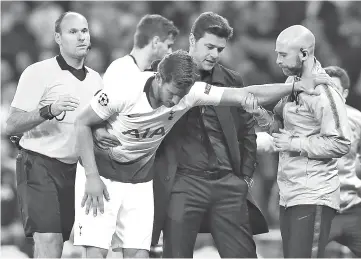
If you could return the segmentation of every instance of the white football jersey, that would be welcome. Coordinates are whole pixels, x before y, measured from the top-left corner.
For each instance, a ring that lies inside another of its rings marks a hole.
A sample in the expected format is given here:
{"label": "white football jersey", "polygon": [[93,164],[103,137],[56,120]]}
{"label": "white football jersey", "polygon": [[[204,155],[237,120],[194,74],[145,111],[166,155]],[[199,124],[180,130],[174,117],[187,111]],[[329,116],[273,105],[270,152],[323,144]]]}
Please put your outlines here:
{"label": "white football jersey", "polygon": [[104,89],[95,96],[91,102],[91,106],[98,116],[104,120],[108,120],[108,131],[117,137],[122,145],[111,149],[110,156],[115,160],[122,163],[135,163],[139,161],[145,162],[153,156],[161,142],[172,127],[190,108],[200,105],[218,105],[223,94],[224,88],[212,86],[203,82],[196,82],[192,87],[188,94],[184,96],[178,104],[170,108],[164,106],[154,109],[150,105],[144,90],[146,83],[154,78],[155,72],[141,72],[129,82],[118,82],[114,84],[105,85]]}

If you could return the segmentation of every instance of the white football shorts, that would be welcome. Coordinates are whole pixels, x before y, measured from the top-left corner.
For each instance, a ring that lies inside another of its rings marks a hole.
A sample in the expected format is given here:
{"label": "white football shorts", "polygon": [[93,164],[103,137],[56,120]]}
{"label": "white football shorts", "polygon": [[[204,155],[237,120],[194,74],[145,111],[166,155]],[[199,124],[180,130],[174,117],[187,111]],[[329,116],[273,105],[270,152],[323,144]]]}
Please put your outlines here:
{"label": "white football shorts", "polygon": [[97,247],[105,249],[114,248],[129,248],[150,250],[153,226],[154,214],[153,185],[152,181],[141,183],[125,183],[114,181],[101,177],[109,192],[110,200],[107,202],[104,197],[104,212],[102,215],[99,210],[95,218],[91,207],[88,215],[85,214],[85,206],[81,208],[81,202],[84,195],[85,183],[86,179],[84,167],[78,163],[77,167],[75,189],[75,211],[74,234],[74,245],[88,246]]}

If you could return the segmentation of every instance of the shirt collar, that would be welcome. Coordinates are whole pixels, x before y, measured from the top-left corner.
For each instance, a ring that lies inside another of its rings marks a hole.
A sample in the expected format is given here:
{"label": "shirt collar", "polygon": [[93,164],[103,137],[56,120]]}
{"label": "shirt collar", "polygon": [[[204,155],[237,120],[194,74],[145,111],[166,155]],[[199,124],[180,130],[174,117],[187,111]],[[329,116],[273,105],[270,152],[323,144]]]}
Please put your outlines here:
{"label": "shirt collar", "polygon": [[129,54],[129,55],[133,60],[135,64],[135,66],[136,64],[139,69],[139,67],[135,58],[132,54]]}
{"label": "shirt collar", "polygon": [[227,80],[225,78],[225,74],[223,70],[221,69],[221,65],[217,63],[214,67],[212,71],[212,83],[217,84],[222,84],[226,85],[227,84]]}
{"label": "shirt collar", "polygon": [[205,80],[204,79],[212,76],[212,69],[211,71],[203,70],[199,70],[199,75],[201,80]]}
{"label": "shirt collar", "polygon": [[202,78],[206,78],[209,76],[211,77],[209,83],[216,84],[220,84],[225,85],[227,81],[225,80],[225,76],[218,63],[217,62],[211,71],[199,71],[201,79]]}
{"label": "shirt collar", "polygon": [[76,69],[73,67],[67,64],[67,63],[60,53],[56,58],[57,61],[59,66],[62,70],[67,70],[72,74],[79,80],[82,81],[85,79],[86,75],[89,71],[87,69],[83,64],[83,67],[80,69]]}
{"label": "shirt collar", "polygon": [[[311,72],[312,75],[325,74],[326,74],[325,70],[322,67],[321,63],[314,57],[314,61],[313,66]],[[294,93],[293,89],[289,99],[291,102],[296,101],[296,105],[299,102],[298,97],[300,93],[299,91],[295,91]],[[294,80],[301,80],[297,77],[294,77],[293,81]]]}
{"label": "shirt collar", "polygon": [[315,58],[314,59],[314,64],[312,69],[312,73],[313,75],[322,74],[326,74],[325,70],[322,67],[321,63]]}
{"label": "shirt collar", "polygon": [[[314,65],[312,70],[312,74],[314,75],[323,74],[327,74],[325,70],[322,66],[320,62],[315,58],[314,59]],[[345,102],[346,101],[342,94],[343,93],[340,93],[338,89],[336,87],[332,87],[342,99]]]}

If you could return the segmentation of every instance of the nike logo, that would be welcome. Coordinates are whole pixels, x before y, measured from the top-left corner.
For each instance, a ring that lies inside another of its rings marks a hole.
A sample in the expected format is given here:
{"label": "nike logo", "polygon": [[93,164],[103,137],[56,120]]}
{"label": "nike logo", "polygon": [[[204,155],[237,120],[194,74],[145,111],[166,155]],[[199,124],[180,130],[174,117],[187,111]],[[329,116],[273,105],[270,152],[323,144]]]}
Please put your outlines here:
{"label": "nike logo", "polygon": [[140,114],[132,114],[130,115],[126,115],[127,117],[132,118],[140,117],[142,115]]}

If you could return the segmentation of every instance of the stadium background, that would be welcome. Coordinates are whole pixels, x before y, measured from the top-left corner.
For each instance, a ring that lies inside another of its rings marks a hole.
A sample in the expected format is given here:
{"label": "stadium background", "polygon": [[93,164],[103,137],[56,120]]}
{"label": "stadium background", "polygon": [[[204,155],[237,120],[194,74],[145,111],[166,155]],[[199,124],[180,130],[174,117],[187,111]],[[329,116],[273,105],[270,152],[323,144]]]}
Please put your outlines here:
{"label": "stadium background", "polygon": [[[158,13],[172,20],[181,31],[173,50],[188,48],[188,36],[192,23],[201,12],[214,11],[226,17],[234,29],[234,34],[222,56],[221,62],[242,75],[246,85],[270,82],[282,82],[285,78],[275,62],[276,56],[274,50],[275,40],[279,32],[292,24],[304,24],[316,35],[316,56],[324,66],[337,65],[347,68],[351,79],[351,92],[348,103],[361,111],[361,35],[361,2],[340,1],[308,2],[239,1],[235,2],[211,1],[202,1],[186,2],[182,1],[164,2],[138,1],[134,2],[87,2],[83,1],[61,2],[54,1],[48,2],[2,2],[1,7],[1,172],[1,249],[4,257],[14,257],[20,250],[25,253],[29,253],[29,244],[25,241],[16,202],[15,169],[16,150],[4,133],[4,124],[10,104],[14,95],[19,77],[25,68],[32,63],[54,56],[58,53],[58,48],[53,39],[54,23],[57,17],[64,11],[71,10],[81,13],[88,19],[91,33],[92,48],[86,61],[87,65],[102,74],[111,61],[126,54],[132,49],[134,28],[141,17],[148,13]],[[259,157],[260,165],[256,173],[253,192],[267,217],[271,228],[271,233],[256,237],[260,257],[282,257],[280,238],[278,226],[277,186],[275,181],[277,162],[277,155],[264,155]],[[207,257],[217,255],[212,246],[207,246],[213,242],[207,235],[198,239],[196,257]],[[340,257],[349,255],[347,250],[335,244],[330,244],[327,252],[329,257]],[[77,257],[79,252],[67,244],[64,257]]]}

